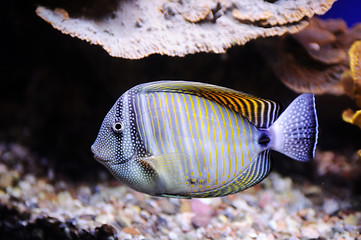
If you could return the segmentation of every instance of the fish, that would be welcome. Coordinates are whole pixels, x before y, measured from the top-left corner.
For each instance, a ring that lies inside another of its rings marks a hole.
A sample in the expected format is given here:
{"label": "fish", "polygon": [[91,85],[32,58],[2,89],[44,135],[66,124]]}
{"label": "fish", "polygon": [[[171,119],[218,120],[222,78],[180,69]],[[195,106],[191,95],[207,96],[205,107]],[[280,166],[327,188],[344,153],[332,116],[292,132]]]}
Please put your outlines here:
{"label": "fish", "polygon": [[314,95],[307,93],[298,96],[281,114],[281,105],[274,101],[260,98],[228,88],[205,83],[173,80],[150,82],[137,85],[122,94],[105,116],[96,139],[91,148],[94,158],[106,167],[119,181],[140,192],[159,197],[194,198],[220,197],[239,192],[255,185],[263,180],[271,170],[271,151],[276,151],[295,160],[305,162],[314,158],[318,135],[318,123]]}

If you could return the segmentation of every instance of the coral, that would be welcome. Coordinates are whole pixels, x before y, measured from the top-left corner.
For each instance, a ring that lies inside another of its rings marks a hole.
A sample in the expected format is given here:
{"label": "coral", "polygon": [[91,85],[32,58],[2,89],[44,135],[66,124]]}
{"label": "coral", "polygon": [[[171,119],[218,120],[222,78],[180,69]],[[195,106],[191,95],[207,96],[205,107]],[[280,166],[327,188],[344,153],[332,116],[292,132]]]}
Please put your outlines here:
{"label": "coral", "polygon": [[306,28],[298,33],[286,37],[280,41],[274,41],[273,46],[276,50],[267,56],[268,60],[273,67],[276,74],[282,81],[286,85],[293,90],[300,93],[309,92],[316,94],[332,93],[338,95],[345,93],[344,85],[345,77],[349,68],[349,62],[348,51],[351,45],[356,41],[361,39],[361,24],[356,25],[352,29],[348,29],[344,21],[340,19],[336,20],[323,20],[315,18],[310,21],[310,25]]}
{"label": "coral", "polygon": [[[275,1],[253,0],[205,0],[197,1],[193,0],[177,1],[166,0],[154,1],[139,0],[123,1],[118,0],[117,5],[111,0],[108,14],[97,14],[92,10],[74,13],[62,8],[51,9],[41,6],[37,7],[37,14],[56,28],[64,33],[87,41],[93,44],[100,44],[112,56],[133,59],[141,58],[155,53],[173,56],[179,56],[199,52],[209,52],[222,53],[233,45],[242,45],[251,40],[259,37],[278,36],[288,33],[296,33],[307,25],[307,20],[315,14],[323,14],[330,8],[335,0],[295,0],[291,1],[281,0]],[[107,7],[101,5],[101,10]]]}

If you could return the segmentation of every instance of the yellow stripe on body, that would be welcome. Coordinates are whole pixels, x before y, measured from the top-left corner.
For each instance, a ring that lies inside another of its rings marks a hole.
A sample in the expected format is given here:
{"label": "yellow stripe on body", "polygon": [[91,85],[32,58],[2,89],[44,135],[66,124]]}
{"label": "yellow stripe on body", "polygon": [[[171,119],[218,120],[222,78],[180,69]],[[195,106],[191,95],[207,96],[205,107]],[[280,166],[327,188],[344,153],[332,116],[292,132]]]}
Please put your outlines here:
{"label": "yellow stripe on body", "polygon": [[[220,139],[221,145],[220,143],[222,152],[223,165],[222,170],[223,168],[223,172],[222,174],[224,178],[224,151],[222,141],[221,127],[219,122],[218,119],[217,115],[213,106],[213,104],[217,104],[207,99],[216,118],[216,121],[218,125]],[[218,151],[216,141],[216,139],[215,124],[211,124],[213,125],[214,134],[214,138],[216,150],[216,160],[217,165],[216,178],[216,184],[218,184],[218,173],[220,169],[219,168],[219,164]],[[212,118],[214,117],[211,114]]]}
{"label": "yellow stripe on body", "polygon": [[[204,170],[207,171],[206,159],[205,157],[204,150],[200,136],[197,121],[197,119],[194,119],[195,121],[196,130],[199,141],[201,148],[204,164]],[[202,113],[201,112],[200,103],[197,96],[196,98],[198,104],[198,108],[200,119],[202,131],[203,131]],[[194,107],[194,103],[191,95],[188,95],[190,100],[193,112],[193,116],[196,117],[195,109]]]}
{"label": "yellow stripe on body", "polygon": [[[232,161],[231,162],[230,150],[229,146],[228,133],[224,117],[223,112],[219,104],[216,104],[218,108],[221,115],[222,120],[225,132],[227,146],[229,162],[229,171],[228,178],[230,177]],[[225,157],[223,153],[223,170],[222,177],[224,177],[225,173]],[[222,145],[222,153],[223,151],[223,143]]]}
{"label": "yellow stripe on body", "polygon": [[[157,91],[156,93],[159,100],[159,105],[161,112],[161,114],[163,122],[163,131],[166,131],[167,128],[166,128],[164,115],[162,103],[160,94]],[[164,150],[164,154],[165,153],[171,152],[171,148],[168,139],[169,134],[166,134],[165,136],[166,142],[168,149],[168,151]],[[177,173],[178,169],[174,169],[177,167],[173,164],[170,164],[166,162],[168,166],[169,164],[172,168],[171,170],[175,173]],[[163,141],[162,139],[162,145],[164,149]],[[158,126],[160,126],[159,123],[159,119],[158,122]],[[168,109],[168,104],[167,107],[166,105],[167,109]],[[157,118],[158,120],[158,116],[157,114]],[[166,93],[163,94],[166,95]],[[169,122],[171,122],[170,120]]]}
{"label": "yellow stripe on body", "polygon": [[242,126],[244,134],[245,140],[245,144],[247,152],[249,158],[249,162],[251,162],[252,159],[251,158],[248,146],[247,136],[245,126],[245,122],[242,116],[241,118]]}
{"label": "yellow stripe on body", "polygon": [[[258,104],[256,100],[252,99],[250,99],[250,102],[254,104],[254,108],[253,106],[254,111],[254,115],[256,119],[255,118],[257,124],[255,125],[259,125],[259,120],[260,118],[258,116],[258,108],[255,106],[258,106]],[[255,148],[254,144],[252,144],[253,143],[253,139],[254,133],[251,129],[251,125],[249,123],[249,130],[251,138],[251,143],[251,144],[253,152],[255,152]]]}
{"label": "yellow stripe on body", "polygon": [[[165,98],[165,101],[168,114],[169,119],[170,129],[172,132],[173,133],[173,128],[172,119],[170,113],[168,99],[167,97],[167,93],[164,94]],[[176,152],[178,152],[176,142],[174,136],[174,135],[175,134],[171,134],[172,138],[175,151]]]}
{"label": "yellow stripe on body", "polygon": [[252,129],[251,130],[251,126],[252,125],[248,124],[250,136],[250,144],[252,148],[252,151],[255,152],[253,141],[254,137],[252,136],[254,135]]}
{"label": "yellow stripe on body", "polygon": [[[175,106],[174,101],[173,94],[171,94],[171,98],[172,106],[174,114],[174,118],[176,125],[177,133],[179,134],[177,134],[179,138],[179,143],[183,154],[184,152],[185,154],[184,150],[180,135],[178,120]],[[187,160],[185,157],[184,159],[185,173],[188,173],[188,169]],[[182,117],[181,119],[182,123],[183,123]]]}
{"label": "yellow stripe on body", "polygon": [[[179,109],[181,109],[181,105],[179,97],[179,94],[176,94],[177,98],[178,104]],[[181,117],[180,115],[181,121],[182,126],[185,126],[183,119],[182,115]],[[188,161],[190,162],[190,169],[193,169],[193,165],[192,161]],[[188,141],[186,141],[186,144],[188,147],[189,150],[190,148]],[[187,164],[186,162],[186,158],[185,160],[185,164]],[[181,142],[181,139],[180,140]],[[187,174],[187,171],[186,172]]]}
{"label": "yellow stripe on body", "polygon": [[[240,131],[238,123],[238,120],[236,115],[235,112],[232,111],[235,119],[236,125],[238,136],[239,142],[242,158],[242,168],[244,165],[244,158],[242,144],[242,140],[240,135]],[[237,173],[237,161],[236,164],[235,169],[236,167],[235,176]],[[242,116],[239,116],[239,118],[242,118]]]}
{"label": "yellow stripe on body", "polygon": [[148,108],[150,116],[151,123],[153,132],[154,139],[155,141],[156,147],[158,151],[159,153],[160,151],[160,147],[159,149],[158,141],[156,141],[155,129],[153,121],[152,113],[149,101],[149,95],[146,95],[146,99],[148,106]]}
{"label": "yellow stripe on body", "polygon": [[[251,170],[249,171],[248,172],[242,183],[244,184],[248,184],[254,175],[255,171],[254,169],[253,173]],[[249,167],[251,167],[250,165]]]}
{"label": "yellow stripe on body", "polygon": [[[225,108],[229,121],[230,126],[231,130],[232,139],[232,143],[234,151],[235,163],[235,171],[234,176],[236,176],[237,172],[237,155],[235,141],[234,137],[234,133],[232,121],[230,116],[229,111],[227,108]],[[230,167],[230,170],[228,178],[230,177],[231,169]],[[236,121],[237,121],[236,117],[235,120]],[[234,113],[233,110],[232,112]]]}
{"label": "yellow stripe on body", "polygon": [[[184,101],[184,105],[186,110],[186,114],[188,119],[189,128],[193,144],[195,152],[197,162],[197,166],[199,174],[199,176],[203,176],[202,175],[200,168],[199,158],[198,156],[197,147],[194,139],[193,132],[190,119],[189,112],[185,96],[183,93],[182,96]],[[193,103],[192,106],[193,108]]]}
{"label": "yellow stripe on body", "polygon": [[[155,107],[154,109],[156,114],[157,126],[158,126],[159,138],[162,146],[163,152],[164,153],[166,153],[162,137],[160,125],[158,113]],[[153,94],[152,93],[153,101],[154,106],[156,106],[155,98]],[[164,119],[163,120],[164,122]]]}
{"label": "yellow stripe on body", "polygon": [[[167,128],[166,128],[164,115],[163,110],[161,98],[159,94],[160,93],[156,93],[159,99],[159,106],[161,110],[161,112],[163,123],[164,130],[165,132]],[[166,137],[166,141],[168,149],[168,151],[171,151],[170,145],[168,139],[168,138],[169,137],[165,136]],[[166,95],[165,93],[164,95]],[[169,135],[168,133],[167,135]]]}
{"label": "yellow stripe on body", "polygon": [[[210,128],[209,119],[210,118],[206,117],[207,121],[206,126],[207,124],[208,140],[209,157],[210,161],[210,169],[213,170],[212,159],[211,143],[210,134]],[[209,116],[208,113],[208,108],[206,103],[205,98],[201,98],[203,102],[205,110],[205,115],[208,116]],[[204,135],[204,130],[203,133]]]}

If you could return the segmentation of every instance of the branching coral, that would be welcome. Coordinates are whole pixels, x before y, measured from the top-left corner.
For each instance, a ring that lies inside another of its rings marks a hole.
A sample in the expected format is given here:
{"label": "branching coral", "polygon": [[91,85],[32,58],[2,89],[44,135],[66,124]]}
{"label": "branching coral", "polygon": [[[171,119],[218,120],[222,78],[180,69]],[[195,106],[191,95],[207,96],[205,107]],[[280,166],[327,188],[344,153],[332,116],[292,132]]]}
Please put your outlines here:
{"label": "branching coral", "polygon": [[114,1],[110,1],[112,5],[110,14],[101,14],[102,18],[92,11],[96,18],[80,13],[76,14],[70,13],[65,9],[59,9],[52,10],[45,7],[37,7],[37,14],[62,32],[86,40],[93,44],[100,44],[111,56],[134,59],[141,58],[156,53],[174,56],[183,56],[187,54],[198,52],[208,52],[223,53],[228,48],[237,44],[242,45],[252,39],[269,36],[278,36],[287,33],[295,33],[307,26],[307,20],[315,14],[323,14],[330,8],[335,0],[278,0],[274,1],[254,0],[186,0],[182,1],[164,0],[156,1],[140,0],[124,1],[118,0],[116,9],[113,11]]}

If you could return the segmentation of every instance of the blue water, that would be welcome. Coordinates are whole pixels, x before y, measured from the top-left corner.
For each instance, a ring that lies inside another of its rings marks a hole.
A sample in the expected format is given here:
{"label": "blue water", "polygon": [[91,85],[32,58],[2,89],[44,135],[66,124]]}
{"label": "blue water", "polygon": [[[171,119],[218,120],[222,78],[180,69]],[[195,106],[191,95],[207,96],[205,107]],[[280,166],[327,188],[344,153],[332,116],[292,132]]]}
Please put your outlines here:
{"label": "blue water", "polygon": [[344,19],[347,23],[348,26],[351,27],[356,23],[361,23],[361,0],[339,0],[335,2],[333,6],[333,7],[324,15],[320,17],[324,19],[333,18],[340,18]]}

